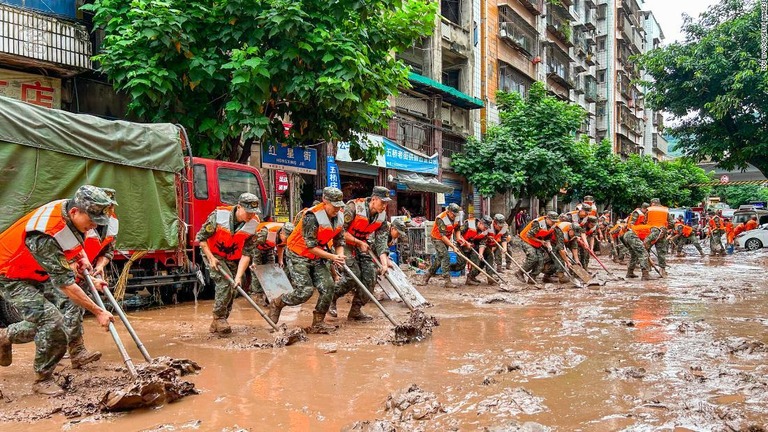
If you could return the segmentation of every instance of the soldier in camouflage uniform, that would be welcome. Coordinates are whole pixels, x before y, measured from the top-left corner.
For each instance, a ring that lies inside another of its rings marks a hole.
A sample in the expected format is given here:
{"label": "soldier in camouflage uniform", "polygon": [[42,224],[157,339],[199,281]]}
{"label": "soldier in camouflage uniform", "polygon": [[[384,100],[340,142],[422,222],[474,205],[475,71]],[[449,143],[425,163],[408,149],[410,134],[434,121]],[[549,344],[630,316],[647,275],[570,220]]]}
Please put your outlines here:
{"label": "soldier in camouflage uniform", "polygon": [[[482,218],[471,218],[463,222],[459,229],[459,245],[463,253],[471,262],[475,264],[469,271],[466,280],[466,285],[480,285],[480,282],[476,279],[480,272],[477,267],[484,268],[486,272],[491,272],[480,259],[481,255],[489,265],[493,265],[493,254],[487,243],[489,233],[488,229],[492,224],[490,217],[486,216]],[[486,280],[489,285],[495,285],[496,281],[490,277]]]}
{"label": "soldier in camouflage uniform", "polygon": [[[269,316],[276,324],[285,305],[292,306],[301,304],[310,299],[316,286],[319,293],[318,301],[313,312],[313,322],[308,331],[312,333],[325,333],[334,331],[335,327],[324,322],[325,316],[329,309],[334,294],[335,284],[330,271],[330,264],[342,265],[346,263],[344,252],[345,241],[343,227],[344,221],[340,211],[345,205],[342,192],[338,188],[326,187],[323,191],[321,203],[303,211],[298,223],[287,240],[286,262],[294,290],[275,299],[269,304]],[[327,249],[332,243],[335,253],[330,253]]]}
{"label": "soldier in camouflage uniform", "polygon": [[648,251],[653,244],[657,241],[660,231],[646,224],[636,224],[629,227],[623,238],[628,248],[630,255],[630,260],[628,265],[626,278],[634,278],[638,277],[634,273],[634,269],[639,266],[642,273],[641,280],[650,280],[649,267],[649,255]]}
{"label": "soldier in camouflage uniform", "polygon": [[[37,379],[32,389],[39,394],[58,395],[65,393],[52,379],[55,367],[67,350],[68,340],[60,310],[46,298],[46,291],[55,289],[59,290],[77,305],[93,313],[99,324],[106,328],[113,319],[111,314],[94,303],[75,281],[76,275],[68,261],[79,259],[79,268],[92,270],[82,253],[83,234],[101,224],[109,222],[106,212],[113,202],[100,188],[86,185],[79,188],[73,199],[53,201],[27,214],[0,235],[0,295],[20,312],[24,320],[0,331],[0,366],[9,366],[12,362],[11,344],[35,341],[36,349],[34,364]],[[101,290],[107,284],[102,279],[94,278],[94,284]]]}
{"label": "soldier in camouflage uniform", "polygon": [[228,334],[232,331],[227,319],[231,312],[236,290],[220,272],[226,273],[231,279],[234,275],[235,285],[241,284],[244,273],[257,249],[254,235],[259,224],[259,199],[255,194],[243,193],[239,197],[237,206],[225,206],[219,207],[211,213],[197,234],[196,238],[200,244],[204,262],[215,285],[215,299],[212,313],[213,319],[209,329],[210,333]]}
{"label": "soldier in camouflage uniform", "polygon": [[[238,266],[238,274],[245,274],[239,271],[239,265],[250,266],[256,266],[268,264],[278,264],[281,268],[285,268],[284,257],[284,251],[287,238],[294,229],[294,225],[290,222],[285,223],[273,222],[264,222],[258,225],[254,238],[256,248],[252,256],[244,256]],[[252,280],[251,287],[256,296],[256,300],[264,306],[268,306],[268,300],[260,283],[253,270],[251,273]],[[235,279],[236,285],[241,283],[241,280]]]}
{"label": "soldier in camouflage uniform", "polygon": [[[344,211],[344,230],[345,244],[344,253],[347,265],[371,293],[377,281],[377,271],[375,263],[368,253],[370,249],[378,257],[382,267],[379,274],[384,274],[387,270],[390,262],[387,244],[388,236],[390,231],[386,213],[388,202],[392,200],[389,196],[389,188],[377,186],[373,188],[371,197],[351,200],[346,204]],[[343,272],[337,285],[332,308],[335,310],[336,300],[351,291],[355,292],[351,307],[347,317],[349,321],[369,321],[374,319],[363,312],[361,308],[368,303],[369,298],[349,275]]]}
{"label": "soldier in camouflage uniform", "polygon": [[666,258],[669,248],[669,244],[667,239],[668,235],[668,230],[674,223],[673,215],[669,213],[669,209],[661,204],[659,198],[653,198],[650,205],[647,210],[646,217],[646,223],[653,226],[653,230],[659,231],[652,235],[655,239],[653,246],[655,248],[661,275],[661,277],[667,277],[666,264]]}
{"label": "soldier in camouflage uniform", "polygon": [[725,256],[726,253],[723,244],[722,237],[725,232],[725,226],[721,220],[720,216],[716,215],[709,221],[709,231],[707,235],[709,237],[711,254],[716,256],[718,255]]}
{"label": "soldier in camouflage uniform", "polygon": [[[505,270],[502,265],[504,254],[508,247],[510,238],[509,227],[503,214],[495,214],[492,221],[486,242],[486,246],[490,249],[490,253],[486,259],[486,260],[491,266],[495,265],[497,273],[503,273]],[[497,246],[497,242],[501,247]]]}
{"label": "soldier in camouflage uniform", "polygon": [[402,219],[395,219],[389,223],[390,227],[387,244],[389,248],[390,247],[403,242],[408,242],[408,237],[406,231],[406,226]]}
{"label": "soldier in camouflage uniform", "polygon": [[613,247],[613,261],[617,263],[623,263],[623,262],[628,251],[623,239],[623,235],[626,229],[626,219],[619,219],[613,227],[609,229],[608,235]]}
{"label": "soldier in camouflage uniform", "polygon": [[450,272],[463,269],[466,264],[462,257],[457,257],[457,262],[454,266],[450,264],[449,248],[455,249],[453,242],[458,238],[459,216],[462,208],[457,204],[451,203],[446,210],[437,216],[430,235],[437,255],[422,281],[418,285],[426,285],[432,276],[434,276],[440,267],[442,270],[443,277],[445,280],[445,287],[454,288],[459,287],[452,282]]}
{"label": "soldier in camouflage uniform", "polygon": [[[519,270],[514,274],[522,283],[527,281],[522,271],[528,272],[534,280],[538,274],[543,271],[546,264],[550,259],[549,254],[552,249],[550,241],[553,237],[554,227],[559,217],[558,213],[550,211],[544,216],[535,219],[528,223],[519,234],[520,238],[524,241],[521,244],[526,256],[525,262],[523,265],[523,270]],[[533,280],[528,280],[527,283],[534,284]]]}
{"label": "soldier in camouflage uniform", "polygon": [[673,236],[671,237],[670,241],[674,246],[676,250],[676,256],[681,257],[686,256],[683,252],[683,247],[688,244],[693,244],[699,252],[700,256],[704,256],[704,252],[692,227],[685,225],[683,216],[678,216],[677,222],[675,223]]}

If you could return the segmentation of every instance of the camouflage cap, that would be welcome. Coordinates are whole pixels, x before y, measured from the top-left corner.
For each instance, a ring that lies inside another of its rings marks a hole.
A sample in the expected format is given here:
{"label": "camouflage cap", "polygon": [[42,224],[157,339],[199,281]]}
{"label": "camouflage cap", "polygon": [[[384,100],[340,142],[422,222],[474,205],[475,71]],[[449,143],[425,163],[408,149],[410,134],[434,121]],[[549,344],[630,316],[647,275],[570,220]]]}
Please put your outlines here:
{"label": "camouflage cap", "polygon": [[455,203],[451,203],[447,208],[447,210],[453,213],[458,214],[460,211],[461,213],[461,208],[459,205]]}
{"label": "camouflage cap", "polygon": [[486,215],[479,219],[479,221],[483,222],[486,226],[490,227],[492,225],[493,219],[489,216]]}
{"label": "camouflage cap", "polygon": [[260,213],[259,204],[260,206],[259,199],[255,194],[245,192],[239,196],[238,201],[238,205],[244,209],[248,213]]}
{"label": "camouflage cap", "polygon": [[282,231],[286,234],[284,235],[288,236],[292,233],[295,228],[295,226],[294,224],[290,222],[287,222],[283,224]]}
{"label": "camouflage cap", "polygon": [[553,211],[548,211],[546,214],[546,218],[556,221],[559,219],[559,215],[557,212]]}
{"label": "camouflage cap", "polygon": [[660,199],[658,198],[652,198],[650,202],[652,206],[653,205],[657,205],[660,204]]}
{"label": "camouflage cap", "polygon": [[569,221],[572,219],[570,215],[567,213],[561,213],[559,216],[559,220],[562,221]]}
{"label": "camouflage cap", "polygon": [[329,201],[330,204],[336,207],[343,207],[346,205],[343,201],[343,194],[341,190],[337,188],[333,187],[326,187],[323,189],[322,198],[325,200]]}
{"label": "camouflage cap", "polygon": [[650,205],[650,204],[644,202],[644,203],[641,204],[641,209],[646,209],[651,206]]}
{"label": "camouflage cap", "polygon": [[394,219],[391,223],[391,227],[395,229],[401,236],[405,236],[406,234],[406,228],[405,224],[402,219]]}
{"label": "camouflage cap", "polygon": [[371,197],[379,198],[380,199],[385,202],[387,202],[391,201],[390,194],[390,192],[388,188],[381,186],[375,186],[372,193]]}
{"label": "camouflage cap", "polygon": [[597,223],[598,220],[597,217],[593,216],[588,216],[586,220],[588,224],[589,223]]}
{"label": "camouflage cap", "polygon": [[73,199],[73,205],[77,208],[86,212],[92,221],[98,225],[106,225],[109,221],[109,207],[116,204],[105,192],[102,188],[90,185],[82,185],[76,192]]}
{"label": "camouflage cap", "polygon": [[117,205],[117,202],[115,197],[116,195],[116,191],[115,189],[102,187],[101,189],[106,193],[109,198],[113,201],[114,205]]}
{"label": "camouflage cap", "polygon": [[594,203],[594,197],[592,196],[584,196],[583,198],[583,202],[588,203],[586,202],[593,203]]}
{"label": "camouflage cap", "polygon": [[588,212],[592,210],[592,206],[591,206],[587,204],[582,204],[581,209],[581,210],[586,211]]}
{"label": "camouflage cap", "polygon": [[500,214],[495,214],[493,218],[495,222],[502,223],[506,222],[506,219],[504,215],[499,213]]}

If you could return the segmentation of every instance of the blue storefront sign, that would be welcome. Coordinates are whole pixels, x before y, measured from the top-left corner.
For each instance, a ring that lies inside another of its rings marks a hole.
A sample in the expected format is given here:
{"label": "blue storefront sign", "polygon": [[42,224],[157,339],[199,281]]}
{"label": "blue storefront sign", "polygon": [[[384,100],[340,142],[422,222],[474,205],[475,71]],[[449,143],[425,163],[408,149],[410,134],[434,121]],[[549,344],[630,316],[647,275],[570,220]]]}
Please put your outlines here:
{"label": "blue storefront sign", "polygon": [[[363,139],[360,143],[361,147],[367,148],[368,143],[379,146],[384,147],[384,154],[378,157],[372,165],[384,168],[393,169],[417,173],[438,175],[438,157],[437,153],[431,156],[427,156],[406,147],[402,146],[387,138],[377,135],[369,134],[365,134]],[[339,143],[337,154],[337,160],[345,162],[363,162],[361,161],[352,159],[349,151],[350,143],[346,142]]]}
{"label": "blue storefront sign", "polygon": [[326,164],[327,172],[327,186],[337,188],[341,188],[339,169],[335,161],[335,156],[327,156],[327,166]]}
{"label": "blue storefront sign", "polygon": [[267,144],[262,146],[262,168],[273,169],[278,169],[291,172],[316,175],[317,173],[317,152],[315,149],[298,147],[292,147],[282,144]]}

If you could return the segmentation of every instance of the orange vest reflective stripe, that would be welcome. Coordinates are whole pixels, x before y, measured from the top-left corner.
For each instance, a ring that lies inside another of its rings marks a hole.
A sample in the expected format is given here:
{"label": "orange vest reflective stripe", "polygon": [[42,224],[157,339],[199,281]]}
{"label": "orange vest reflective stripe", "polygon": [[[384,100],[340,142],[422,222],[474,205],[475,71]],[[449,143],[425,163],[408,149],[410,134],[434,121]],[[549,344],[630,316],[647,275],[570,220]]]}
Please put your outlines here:
{"label": "orange vest reflective stripe", "polygon": [[465,240],[470,241],[479,241],[485,238],[488,234],[489,230],[478,232],[477,223],[477,218],[472,218],[467,220],[467,230],[462,235]]}
{"label": "orange vest reflective stripe", "polygon": [[450,238],[454,231],[459,225],[457,216],[453,222],[448,216],[448,212],[444,211],[438,215],[431,231],[431,235],[433,239],[438,239],[438,240],[442,238],[437,224],[437,220],[440,219],[443,221],[446,227],[446,235]]}
{"label": "orange vest reflective stripe", "polygon": [[558,222],[557,225],[563,234],[564,242],[568,242],[574,237],[573,222],[562,221],[564,222]]}
{"label": "orange vest reflective stripe", "polygon": [[282,228],[284,224],[276,222],[263,222],[257,226],[256,231],[257,233],[266,228],[268,230],[267,237],[265,243],[257,245],[257,249],[264,251],[272,250],[280,244],[281,244],[278,237],[279,232]]}
{"label": "orange vest reflective stripe", "polygon": [[213,253],[228,260],[239,260],[242,255],[242,250],[246,240],[255,234],[259,221],[256,217],[244,224],[234,233],[230,232],[230,220],[234,206],[222,206],[215,209],[216,227],[216,231],[206,242]]}
{"label": "orange vest reflective stripe", "polygon": [[[548,238],[552,233],[553,229],[548,228],[544,217],[540,217],[527,224],[520,234],[521,239],[532,246],[537,248],[541,247],[543,243],[537,239],[543,240]],[[527,234],[532,228],[535,224],[539,224],[540,230],[536,233],[534,238],[529,238]]]}
{"label": "orange vest reflective stripe", "polygon": [[678,226],[682,226],[682,236],[685,237],[689,237],[693,232],[693,228],[680,222],[678,222],[674,225],[676,225],[676,230]]}
{"label": "orange vest reflective stripe", "polygon": [[114,241],[118,233],[119,226],[119,222],[116,216],[111,215],[107,226],[104,239],[102,240],[100,235],[96,229],[89,230],[85,235],[83,244],[83,248],[89,261],[93,262],[99,255],[110,243]]}
{"label": "orange vest reflective stripe", "polygon": [[17,221],[10,227],[0,234],[0,274],[10,279],[20,279],[41,282],[48,280],[49,276],[36,260],[25,244],[26,234],[37,231],[52,236],[62,249],[68,262],[80,254],[82,250],[82,246],[76,235],[67,225],[63,215],[63,205],[68,200],[59,200],[47,204],[29,213]]}
{"label": "orange vest reflective stripe", "polygon": [[369,222],[369,215],[365,198],[359,198],[354,200],[356,214],[347,231],[355,238],[361,240],[367,240],[371,233],[372,233],[379,229],[386,220],[386,213],[382,212],[376,215],[376,218],[371,222]]}
{"label": "orange vest reflective stripe", "polygon": [[[340,211],[334,219],[336,226],[331,226],[331,221],[324,209],[324,204],[320,203],[304,212],[308,211],[314,214],[318,222],[318,226],[317,237],[318,247],[322,248],[329,244],[333,238],[341,232],[343,228],[343,213]],[[301,256],[311,259],[315,259],[319,258],[315,254],[311,253],[305,242],[303,235],[303,215],[296,225],[293,231],[286,241],[289,250]]]}
{"label": "orange vest reflective stripe", "polygon": [[507,235],[508,231],[508,225],[504,224],[498,232],[493,228],[493,224],[489,229],[489,235],[494,238],[497,243],[501,244],[503,240],[503,238]]}
{"label": "orange vest reflective stripe", "polygon": [[668,207],[660,206],[650,206],[646,215],[646,224],[655,227],[659,227],[664,228],[668,226],[669,211]]}
{"label": "orange vest reflective stripe", "polygon": [[640,208],[636,208],[633,212],[634,215],[635,211],[639,216],[638,215],[636,222],[635,220],[635,225],[640,225],[644,224],[646,219],[646,215],[644,214]]}
{"label": "orange vest reflective stripe", "polygon": [[641,224],[643,225],[635,225],[631,226],[631,230],[642,240],[644,240],[647,238],[651,231],[652,226],[645,224]]}

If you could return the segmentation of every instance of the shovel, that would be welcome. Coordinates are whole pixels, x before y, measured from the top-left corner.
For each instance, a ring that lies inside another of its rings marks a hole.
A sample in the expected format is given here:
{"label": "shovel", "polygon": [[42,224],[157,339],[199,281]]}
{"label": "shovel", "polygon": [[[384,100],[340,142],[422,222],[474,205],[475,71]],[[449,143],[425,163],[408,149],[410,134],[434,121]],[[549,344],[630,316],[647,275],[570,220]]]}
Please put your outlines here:
{"label": "shovel", "polygon": [[594,253],[589,246],[580,239],[578,239],[578,244],[583,248],[588,251],[591,257],[593,257],[606,272],[610,276],[619,280],[625,280],[625,278],[618,276],[609,270]]}
{"label": "shovel", "polygon": [[556,254],[547,248],[547,252],[552,259],[558,264],[565,274],[573,284],[579,288],[584,288],[584,284],[580,280],[576,279],[561,260],[554,255]]}
{"label": "shovel", "polygon": [[537,289],[542,289],[542,286],[538,284],[534,278],[526,271],[524,269],[506,250],[503,250],[502,246],[497,242],[495,238],[490,239],[502,250],[509,260],[513,262],[520,270],[533,284]]}
{"label": "shovel", "polygon": [[422,340],[431,334],[431,328],[438,325],[437,320],[433,317],[428,317],[420,310],[416,310],[412,312],[410,322],[402,324],[398,324],[375,297],[345,263],[340,266],[346,273],[350,277],[356,282],[358,286],[381,311],[394,327],[395,339],[394,337],[393,344],[400,345]]}
{"label": "shovel", "polygon": [[493,279],[493,277],[491,276],[486,272],[466,257],[459,249],[454,243],[453,245],[453,249],[456,254],[463,259],[473,267],[478,270],[478,271],[489,279]]}
{"label": "shovel", "polygon": [[[410,311],[414,311],[415,309],[414,303],[419,305],[424,303],[418,301],[418,299],[413,297],[405,294],[411,294],[403,290],[399,284],[392,277],[388,269],[384,276],[400,298],[401,298]],[[382,264],[376,255],[369,248],[368,254],[379,269],[382,268]]]}
{"label": "shovel", "polygon": [[218,271],[230,285],[234,287],[239,294],[245,298],[247,302],[251,305],[272,328],[276,332],[284,332],[283,336],[277,336],[273,345],[274,346],[284,346],[291,345],[297,342],[302,341],[307,339],[305,333],[302,329],[296,329],[288,331],[283,327],[278,327],[269,317],[264,311],[239,285],[235,285],[235,282],[230,275],[220,268],[219,267]]}
{"label": "shovel", "polygon": [[589,283],[592,277],[583,267],[572,258],[570,256],[566,255],[569,260],[571,264],[570,271],[572,271],[580,280],[586,284],[590,284]]}
{"label": "shovel", "polygon": [[475,253],[483,264],[497,277],[499,281],[504,283],[508,283],[508,281],[501,276],[474,248],[470,247],[470,250]]}

